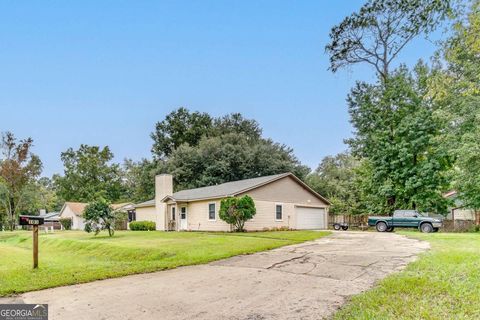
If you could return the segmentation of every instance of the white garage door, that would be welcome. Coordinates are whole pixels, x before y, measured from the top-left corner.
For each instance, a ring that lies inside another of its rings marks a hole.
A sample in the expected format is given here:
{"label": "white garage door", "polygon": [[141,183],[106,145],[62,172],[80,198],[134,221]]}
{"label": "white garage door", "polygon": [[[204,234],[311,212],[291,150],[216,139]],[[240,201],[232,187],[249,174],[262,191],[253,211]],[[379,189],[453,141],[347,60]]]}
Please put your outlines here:
{"label": "white garage door", "polygon": [[325,222],[325,218],[326,212],[324,208],[317,208],[297,207],[296,209],[297,229],[326,229]]}

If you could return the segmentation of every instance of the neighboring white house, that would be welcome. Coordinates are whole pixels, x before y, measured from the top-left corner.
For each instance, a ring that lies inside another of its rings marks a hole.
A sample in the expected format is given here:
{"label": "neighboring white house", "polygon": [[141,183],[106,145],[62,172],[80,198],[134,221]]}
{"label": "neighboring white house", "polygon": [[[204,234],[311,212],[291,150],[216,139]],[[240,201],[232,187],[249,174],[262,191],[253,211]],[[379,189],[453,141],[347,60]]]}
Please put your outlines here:
{"label": "neighboring white house", "polygon": [[230,226],[219,218],[218,213],[221,200],[227,197],[248,195],[253,198],[257,212],[253,219],[246,222],[245,230],[259,230],[283,227],[293,229],[327,229],[329,201],[314,191],[296,176],[290,173],[274,175],[225,183],[218,185],[173,192],[173,176],[166,174],[155,176],[155,199],[141,203],[136,205],[136,221],[156,221],[157,230],[192,230],[215,231],[230,231]]}
{"label": "neighboring white house", "polygon": [[60,218],[64,219],[65,218],[70,218],[72,221],[72,230],[83,230],[85,225],[83,217],[83,212],[86,206],[86,204],[85,203],[73,202],[65,202],[60,212]]}
{"label": "neighboring white house", "polygon": [[[72,221],[72,230],[84,230],[85,225],[85,221],[83,217],[83,213],[85,208],[89,203],[73,202],[65,202],[60,212],[60,218],[70,218]],[[121,210],[128,211],[133,209],[133,204],[129,203],[120,203],[116,204],[112,204],[113,210]]]}

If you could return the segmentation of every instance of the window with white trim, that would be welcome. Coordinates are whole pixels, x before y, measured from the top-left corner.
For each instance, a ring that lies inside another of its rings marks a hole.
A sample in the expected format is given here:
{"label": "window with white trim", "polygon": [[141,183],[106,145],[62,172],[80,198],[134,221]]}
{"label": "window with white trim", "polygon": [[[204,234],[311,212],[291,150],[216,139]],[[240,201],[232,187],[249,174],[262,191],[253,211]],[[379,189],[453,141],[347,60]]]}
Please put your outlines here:
{"label": "window with white trim", "polygon": [[279,204],[276,205],[275,219],[278,220],[283,220],[283,206]]}
{"label": "window with white trim", "polygon": [[216,220],[216,207],[215,203],[210,203],[208,206],[208,216],[209,220]]}

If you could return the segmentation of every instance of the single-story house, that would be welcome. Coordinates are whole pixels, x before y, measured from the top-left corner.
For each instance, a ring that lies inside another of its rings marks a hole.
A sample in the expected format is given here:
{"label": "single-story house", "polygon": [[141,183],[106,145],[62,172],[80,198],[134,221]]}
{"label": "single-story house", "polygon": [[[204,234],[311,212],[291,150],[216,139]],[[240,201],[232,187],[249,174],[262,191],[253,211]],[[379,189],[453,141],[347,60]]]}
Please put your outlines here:
{"label": "single-story house", "polygon": [[[72,225],[71,230],[84,230],[85,226],[85,221],[83,217],[83,213],[85,208],[89,203],[75,202],[65,202],[60,212],[60,218],[68,218],[72,219]],[[120,210],[127,211],[134,210],[134,205],[131,203],[120,203],[116,204],[112,204],[113,210]]]}
{"label": "single-story house", "polygon": [[245,230],[259,230],[283,227],[294,229],[327,229],[329,201],[312,189],[292,173],[280,174],[224,183],[217,185],[173,192],[173,175],[163,174],[155,177],[155,199],[141,203],[136,205],[136,221],[155,221],[157,230],[172,230],[231,231],[231,226],[219,218],[220,201],[227,197],[249,195],[254,201],[256,208],[256,215],[250,220],[245,223]]}

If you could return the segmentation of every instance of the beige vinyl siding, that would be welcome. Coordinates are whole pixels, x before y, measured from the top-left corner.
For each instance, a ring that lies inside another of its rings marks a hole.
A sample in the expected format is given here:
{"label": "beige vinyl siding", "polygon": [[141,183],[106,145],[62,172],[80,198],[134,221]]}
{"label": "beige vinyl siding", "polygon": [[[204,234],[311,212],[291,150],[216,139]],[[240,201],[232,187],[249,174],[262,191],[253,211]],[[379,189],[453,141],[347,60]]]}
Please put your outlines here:
{"label": "beige vinyl siding", "polygon": [[[212,200],[210,201],[200,201],[192,202],[185,204],[187,207],[187,220],[188,230],[197,231],[230,231],[230,225],[225,222],[219,218],[218,214],[220,206],[220,200]],[[216,219],[215,221],[209,220],[208,210],[210,203],[215,203]],[[182,204],[178,204],[179,212]]]}
{"label": "beige vinyl siding", "polygon": [[[245,230],[262,230],[266,228],[283,227],[295,228],[295,205],[291,203],[284,203],[268,201],[256,201],[254,200],[257,212],[253,219],[250,220],[245,223]],[[197,231],[230,231],[230,225],[220,219],[218,215],[220,204],[220,200],[216,200],[212,201],[200,201],[187,203],[187,220],[188,230]],[[209,220],[208,209],[210,203],[215,203],[216,207],[216,221]],[[276,204],[281,204],[283,209],[282,214],[283,218],[282,221],[276,221]],[[180,209],[181,205],[178,206]]]}
{"label": "beige vinyl siding", "polygon": [[153,205],[148,207],[137,207],[136,210],[136,221],[151,221],[156,222],[157,220],[156,209]]}
{"label": "beige vinyl siding", "polygon": [[[294,224],[295,220],[294,216],[295,210],[295,205],[291,203],[284,203],[280,202],[256,200],[254,199],[256,210],[256,215],[250,220],[245,223],[245,229],[250,231],[251,230],[262,230],[266,228],[272,228],[285,227],[294,228]],[[276,220],[276,205],[282,205],[282,220],[280,221]]]}
{"label": "beige vinyl siding", "polygon": [[292,203],[313,205],[317,205],[320,207],[326,207],[327,204],[297,182],[291,177],[288,176],[271,183],[249,191],[241,195],[247,194],[256,200],[261,200],[288,203]]}

